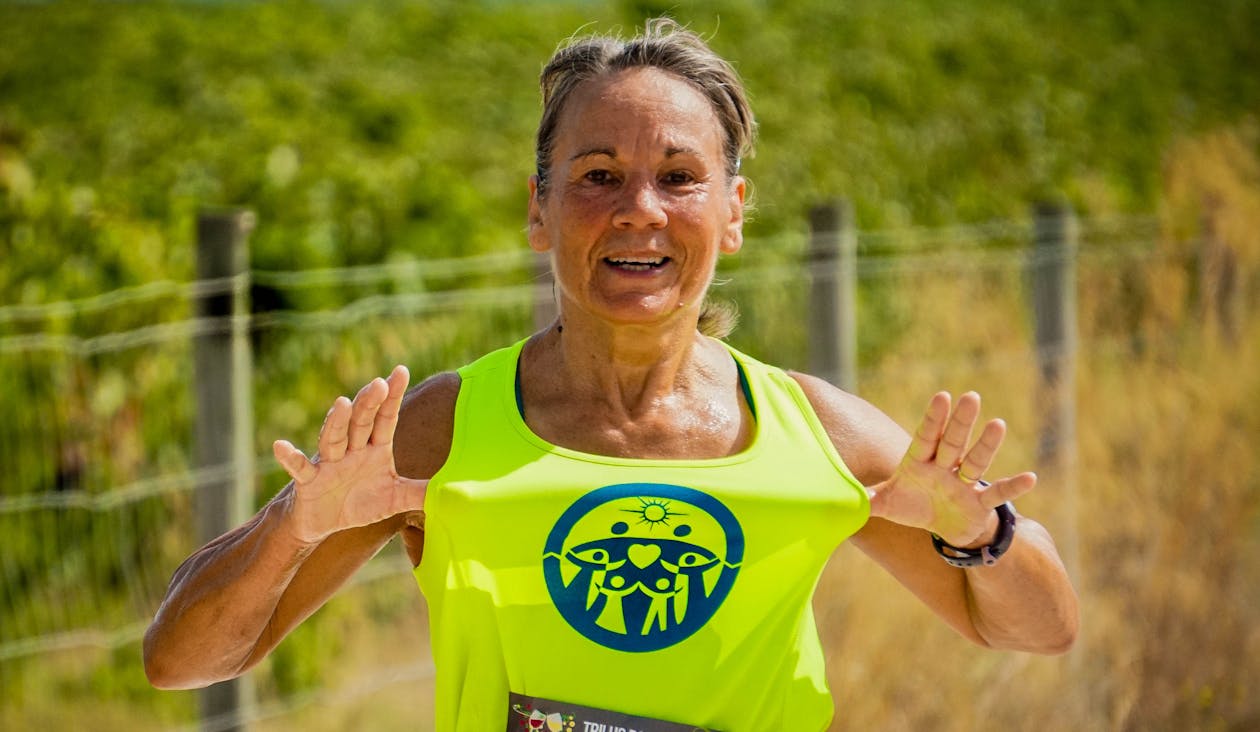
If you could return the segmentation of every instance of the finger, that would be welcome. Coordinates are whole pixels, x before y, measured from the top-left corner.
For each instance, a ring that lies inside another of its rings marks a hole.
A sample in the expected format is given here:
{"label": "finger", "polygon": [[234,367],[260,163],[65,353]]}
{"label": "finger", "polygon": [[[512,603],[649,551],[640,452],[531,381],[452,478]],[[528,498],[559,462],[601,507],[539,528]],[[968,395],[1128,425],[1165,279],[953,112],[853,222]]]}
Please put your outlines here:
{"label": "finger", "polygon": [[327,414],[321,429],[318,442],[320,461],[334,461],[339,460],[344,456],[347,446],[347,432],[351,414],[351,401],[344,396],[338,396]]}
{"label": "finger", "polygon": [[976,444],[969,450],[959,466],[958,475],[964,482],[973,483],[977,482],[991,466],[994,458],[1004,439],[1006,432],[1005,422],[999,419],[994,419],[986,424]]}
{"label": "finger", "polygon": [[355,397],[349,426],[347,450],[354,450],[360,449],[366,445],[371,434],[377,413],[388,392],[388,387],[383,379],[377,377],[363,386]]}
{"label": "finger", "polygon": [[405,366],[398,365],[393,370],[386,381],[388,388],[388,394],[377,413],[371,433],[370,440],[372,444],[391,444],[396,427],[403,397],[407,388],[409,377],[409,373]]}
{"label": "finger", "polygon": [[313,480],[318,472],[318,468],[297,448],[287,440],[278,440],[273,443],[273,453],[277,461],[297,484],[305,484]]}
{"label": "finger", "polygon": [[987,509],[992,510],[1009,501],[1013,501],[1029,492],[1036,486],[1037,480],[1036,473],[1026,472],[1013,476],[995,481],[989,486],[984,488],[980,491],[980,503]]}
{"label": "finger", "polygon": [[919,462],[930,462],[936,454],[943,429],[950,411],[951,398],[949,392],[939,392],[931,398],[920,423],[912,438],[907,454],[910,459]]}
{"label": "finger", "polygon": [[980,411],[980,397],[974,392],[967,392],[960,397],[956,406],[946,425],[936,452],[936,465],[951,471],[958,465],[969,443],[972,430]]}

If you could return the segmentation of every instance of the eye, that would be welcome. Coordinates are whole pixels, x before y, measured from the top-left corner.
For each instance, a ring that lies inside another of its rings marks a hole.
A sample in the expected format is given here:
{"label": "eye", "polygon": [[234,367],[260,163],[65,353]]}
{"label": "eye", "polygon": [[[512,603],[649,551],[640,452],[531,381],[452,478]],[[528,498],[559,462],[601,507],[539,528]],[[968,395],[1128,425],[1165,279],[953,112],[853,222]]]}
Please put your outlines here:
{"label": "eye", "polygon": [[585,173],[583,177],[585,181],[598,185],[607,185],[615,182],[615,178],[610,171],[603,169],[593,169]]}
{"label": "eye", "polygon": [[663,183],[670,186],[684,186],[695,182],[696,178],[691,173],[682,170],[667,172],[662,178]]}

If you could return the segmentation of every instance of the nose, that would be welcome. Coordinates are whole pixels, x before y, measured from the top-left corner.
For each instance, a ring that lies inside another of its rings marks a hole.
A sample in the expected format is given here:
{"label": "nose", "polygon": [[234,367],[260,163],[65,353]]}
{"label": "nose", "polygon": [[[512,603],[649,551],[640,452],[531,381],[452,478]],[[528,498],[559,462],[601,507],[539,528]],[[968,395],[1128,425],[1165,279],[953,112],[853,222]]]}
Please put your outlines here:
{"label": "nose", "polygon": [[623,184],[614,218],[614,225],[620,228],[663,228],[668,220],[655,180],[650,176],[633,176]]}

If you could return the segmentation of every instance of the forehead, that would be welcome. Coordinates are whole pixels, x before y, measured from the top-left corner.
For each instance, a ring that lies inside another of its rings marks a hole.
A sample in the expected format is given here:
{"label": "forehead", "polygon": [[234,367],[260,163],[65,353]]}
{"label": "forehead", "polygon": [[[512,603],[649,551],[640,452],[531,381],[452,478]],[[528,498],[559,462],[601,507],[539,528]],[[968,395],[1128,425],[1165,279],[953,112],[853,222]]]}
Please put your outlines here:
{"label": "forehead", "polygon": [[645,144],[652,148],[686,149],[717,158],[722,156],[722,130],[717,115],[705,95],[691,83],[671,73],[653,67],[643,67],[619,71],[584,82],[574,90],[558,120],[555,146],[563,161],[565,151],[590,148],[615,150],[620,155],[627,154]]}

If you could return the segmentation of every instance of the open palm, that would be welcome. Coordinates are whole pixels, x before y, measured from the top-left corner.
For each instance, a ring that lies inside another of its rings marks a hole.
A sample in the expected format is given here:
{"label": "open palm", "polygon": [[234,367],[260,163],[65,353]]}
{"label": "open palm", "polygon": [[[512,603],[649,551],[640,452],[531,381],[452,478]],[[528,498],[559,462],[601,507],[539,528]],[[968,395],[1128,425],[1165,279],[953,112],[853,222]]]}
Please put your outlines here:
{"label": "open palm", "polygon": [[951,414],[951,395],[944,391],[933,396],[905,454],[893,476],[871,489],[871,514],[900,524],[928,529],[955,546],[965,546],[989,534],[996,525],[994,508],[1031,490],[1036,484],[1036,474],[1027,472],[995,480],[990,484],[980,480],[992,463],[1005,435],[1005,423],[998,419],[987,421],[974,445],[970,441],[980,410],[980,397],[973,392],[963,393]]}
{"label": "open palm", "polygon": [[327,414],[320,432],[318,457],[310,459],[286,439],[273,443],[274,456],[294,480],[289,510],[295,536],[301,541],[315,543],[340,530],[368,525],[401,513],[423,510],[427,481],[402,477],[397,473],[393,455],[393,438],[409,376],[405,366],[396,366],[387,379],[376,378],[364,386],[352,401],[343,396],[337,398]]}

